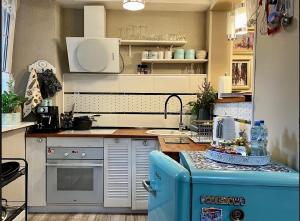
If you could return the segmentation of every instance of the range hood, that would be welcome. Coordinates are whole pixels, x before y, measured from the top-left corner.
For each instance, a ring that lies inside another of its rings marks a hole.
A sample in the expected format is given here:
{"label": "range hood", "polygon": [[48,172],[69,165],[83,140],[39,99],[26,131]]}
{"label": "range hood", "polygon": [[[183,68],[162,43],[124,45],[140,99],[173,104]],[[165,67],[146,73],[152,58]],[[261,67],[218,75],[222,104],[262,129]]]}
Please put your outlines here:
{"label": "range hood", "polygon": [[111,73],[120,73],[119,55],[119,51],[120,39],[116,38],[105,38],[106,26],[106,15],[104,6],[84,6],[84,37],[66,37],[67,48],[69,65],[70,72]]}

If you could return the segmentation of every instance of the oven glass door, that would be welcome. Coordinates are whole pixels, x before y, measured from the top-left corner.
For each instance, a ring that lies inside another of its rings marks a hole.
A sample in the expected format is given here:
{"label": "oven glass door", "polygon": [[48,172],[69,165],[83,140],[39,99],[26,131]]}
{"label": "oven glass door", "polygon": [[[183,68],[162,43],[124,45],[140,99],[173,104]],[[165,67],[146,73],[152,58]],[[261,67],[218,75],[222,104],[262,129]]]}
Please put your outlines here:
{"label": "oven glass door", "polygon": [[103,160],[47,160],[47,203],[52,204],[103,204]]}

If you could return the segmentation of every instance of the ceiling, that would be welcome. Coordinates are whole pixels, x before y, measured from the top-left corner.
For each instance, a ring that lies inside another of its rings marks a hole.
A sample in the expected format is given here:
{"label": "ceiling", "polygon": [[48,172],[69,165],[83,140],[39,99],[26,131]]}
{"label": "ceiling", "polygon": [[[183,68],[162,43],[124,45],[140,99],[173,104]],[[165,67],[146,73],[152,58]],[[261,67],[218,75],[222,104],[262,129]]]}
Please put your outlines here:
{"label": "ceiling", "polygon": [[[209,9],[210,7],[210,0],[144,0],[146,1],[144,10],[149,11],[205,11]],[[81,8],[84,6],[82,5],[95,4],[104,5],[106,9],[122,10],[122,0],[56,0],[62,7],[71,8]]]}

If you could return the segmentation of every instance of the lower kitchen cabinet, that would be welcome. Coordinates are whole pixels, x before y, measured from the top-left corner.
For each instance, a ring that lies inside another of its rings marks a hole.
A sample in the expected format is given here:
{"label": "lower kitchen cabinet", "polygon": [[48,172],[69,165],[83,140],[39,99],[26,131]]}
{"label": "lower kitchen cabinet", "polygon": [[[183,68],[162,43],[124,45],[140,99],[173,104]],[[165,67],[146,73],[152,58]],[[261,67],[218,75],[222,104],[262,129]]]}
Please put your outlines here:
{"label": "lower kitchen cabinet", "polygon": [[26,159],[28,163],[28,206],[46,206],[46,138],[26,138]]}
{"label": "lower kitchen cabinet", "polygon": [[104,141],[104,207],[131,207],[131,138],[105,138]]}
{"label": "lower kitchen cabinet", "polygon": [[148,202],[147,197],[148,199],[148,192],[144,188],[142,184],[142,180],[148,180],[149,157],[149,153],[154,150],[157,150],[159,147],[158,141],[155,139],[133,139],[132,142],[132,198],[132,210],[146,210]]}

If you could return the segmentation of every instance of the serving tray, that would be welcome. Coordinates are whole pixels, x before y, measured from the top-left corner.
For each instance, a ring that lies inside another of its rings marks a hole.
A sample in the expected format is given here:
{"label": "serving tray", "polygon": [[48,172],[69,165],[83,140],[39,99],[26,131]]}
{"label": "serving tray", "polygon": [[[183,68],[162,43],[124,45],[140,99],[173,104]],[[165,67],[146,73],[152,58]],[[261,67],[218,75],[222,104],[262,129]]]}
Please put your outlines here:
{"label": "serving tray", "polygon": [[271,160],[271,158],[269,154],[265,156],[246,156],[231,154],[220,152],[212,150],[209,150],[205,152],[204,157],[215,161],[224,163],[240,165],[255,166],[260,166],[269,164]]}

